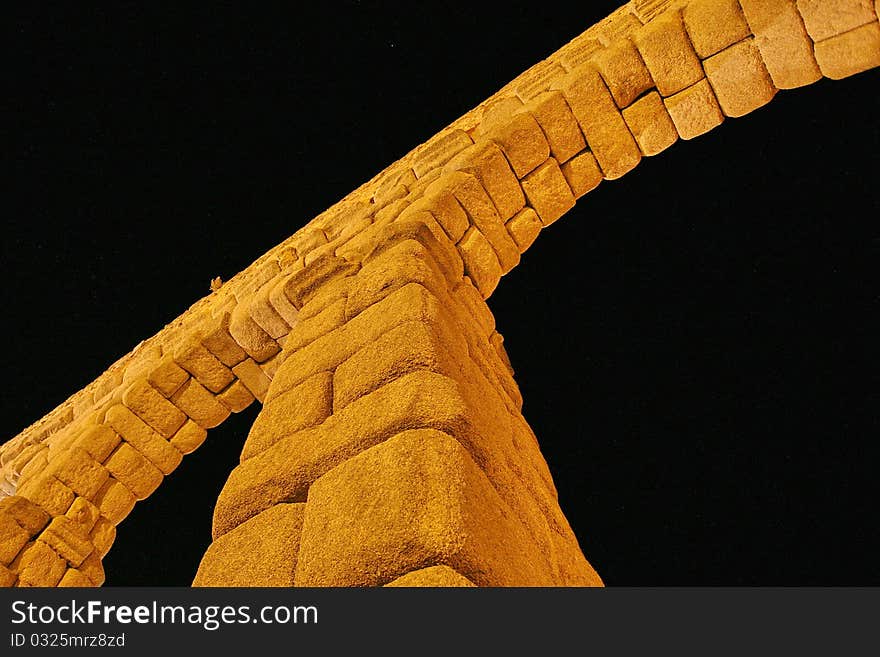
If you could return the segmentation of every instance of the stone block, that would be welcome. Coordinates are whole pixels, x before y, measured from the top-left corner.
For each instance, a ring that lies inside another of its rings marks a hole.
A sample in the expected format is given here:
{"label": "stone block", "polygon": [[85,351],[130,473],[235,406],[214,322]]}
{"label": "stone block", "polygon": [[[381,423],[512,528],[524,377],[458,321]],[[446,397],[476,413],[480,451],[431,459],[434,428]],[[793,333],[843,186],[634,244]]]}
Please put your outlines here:
{"label": "stone block", "polygon": [[48,465],[47,472],[52,475],[71,490],[87,499],[91,499],[103,485],[109,475],[106,469],[86,452],[78,448],[72,448],[57,455]]}
{"label": "stone block", "polygon": [[[273,279],[264,284],[254,295],[248,308],[252,318],[274,340],[289,334],[290,326],[284,318],[275,308],[270,299],[270,294],[278,282]],[[331,249],[336,248],[328,245]]]}
{"label": "stone block", "polygon": [[585,148],[586,144],[577,121],[562,93],[557,90],[543,92],[531,100],[524,106],[524,110],[529,112],[535,117],[542,129],[548,141],[551,156],[560,162],[564,162]]}
{"label": "stone block", "polygon": [[618,108],[622,109],[629,106],[646,91],[654,87],[654,82],[639,52],[630,39],[624,39],[595,54],[593,58],[593,63],[598,69]]}
{"label": "stone block", "polygon": [[280,347],[253,319],[247,311],[246,304],[239,304],[231,314],[229,326],[229,332],[239,346],[256,362],[263,362],[280,351]]}
{"label": "stone block", "polygon": [[473,143],[469,135],[461,130],[448,130],[440,133],[418,148],[413,158],[411,167],[417,178],[421,179],[429,172],[438,168],[447,162],[459,152]]}
{"label": "stone block", "polygon": [[248,389],[255,398],[262,403],[269,388],[270,380],[257,364],[249,358],[238,365],[232,368],[235,375]]}
{"label": "stone block", "polygon": [[57,585],[60,588],[84,588],[95,587],[95,584],[84,574],[79,570],[74,568],[70,568],[65,571],[65,573]]}
{"label": "stone block", "polygon": [[453,172],[442,174],[426,187],[424,195],[401,212],[398,217],[405,219],[410,216],[422,212],[429,212],[442,229],[446,238],[453,242],[458,241],[469,225],[469,220],[467,214],[450,189],[449,183]]}
{"label": "stone block", "polygon": [[308,267],[294,273],[286,279],[284,290],[285,294],[295,308],[301,308],[324,286],[336,279],[352,275],[357,271],[358,266],[340,257],[329,255],[325,255],[315,261]]}
{"label": "stone block", "polygon": [[613,179],[619,178],[632,169],[640,162],[641,154],[600,74],[589,62],[573,69],[557,83],[563,93],[579,124],[589,146],[601,167],[606,178]]}
{"label": "stone block", "polygon": [[522,253],[532,245],[537,238],[543,226],[543,224],[533,208],[525,207],[506,223],[506,227]]}
{"label": "stone block", "polygon": [[[226,366],[231,368],[244,360],[247,356],[246,352],[233,338],[230,331],[231,312],[225,311],[215,318],[211,324],[205,328],[201,340],[202,344],[219,360]],[[170,396],[176,389],[165,396]],[[184,381],[180,381],[178,388]]]}
{"label": "stone block", "polygon": [[831,79],[841,79],[880,66],[880,23],[874,22],[815,44],[815,54],[818,65],[823,75]]}
{"label": "stone block", "polygon": [[643,59],[660,94],[665,97],[675,94],[698,82],[704,75],[700,60],[693,48],[678,10],[670,10],[649,23],[634,33],[633,40]]}
{"label": "stone block", "polygon": [[502,270],[497,254],[490,243],[478,229],[470,227],[458,245],[465,267],[465,273],[472,279],[484,298],[488,298],[497,286],[500,281]]}
{"label": "stone block", "polygon": [[222,390],[232,381],[234,377],[230,369],[217,358],[201,343],[197,337],[193,336],[183,341],[174,351],[174,359],[177,364],[192,375],[199,383],[212,392],[216,393]]}
{"label": "stone block", "polygon": [[100,511],[102,515],[115,525],[119,524],[133,509],[136,502],[136,497],[127,487],[115,479],[110,478],[98,493],[93,501]]}
{"label": "stone block", "polygon": [[0,512],[0,565],[7,565],[12,562],[21,550],[31,539],[32,535],[18,524],[12,516],[6,513]]}
{"label": "stone block", "polygon": [[100,510],[94,504],[84,497],[77,497],[72,504],[66,513],[65,516],[82,527],[85,532],[90,532],[100,517]]}
{"label": "stone block", "polygon": [[67,568],[66,561],[59,556],[55,551],[44,542],[38,540],[31,543],[23,549],[12,563],[10,570],[17,573],[20,586],[41,587],[55,587],[63,576]]}
{"label": "stone block", "polygon": [[264,451],[244,461],[232,471],[217,501],[213,522],[213,535],[215,539],[263,510],[280,502],[303,502],[313,481],[340,463],[406,429],[420,427],[436,428],[456,436],[471,431],[468,408],[455,382],[444,376],[428,371],[418,371],[400,378],[351,403],[319,426],[284,437]]}
{"label": "stone block", "polygon": [[636,140],[644,156],[653,156],[663,151],[678,140],[678,133],[668,113],[661,97],[656,91],[652,91],[638,100],[622,112],[625,121]]}
{"label": "stone block", "polygon": [[0,514],[5,514],[10,516],[31,536],[37,535],[48,523],[50,519],[50,515],[41,507],[30,500],[20,495],[13,495],[6,497],[0,498]]}
{"label": "stone block", "polygon": [[150,385],[161,393],[165,398],[169,397],[180,388],[189,377],[188,373],[175,363],[171,356],[166,356],[152,369],[147,378]]}
{"label": "stone block", "polygon": [[530,206],[535,210],[544,226],[552,224],[575,205],[575,198],[555,159],[551,157],[522,180],[522,185]]}
{"label": "stone block", "polygon": [[116,533],[116,529],[115,525],[104,517],[99,517],[89,534],[90,539],[94,546],[95,550],[100,558],[104,558],[115,540]]}
{"label": "stone block", "polygon": [[[105,467],[109,470],[113,477],[121,483],[139,500],[145,499],[156,490],[163,480],[163,473],[137,450],[128,443],[122,443],[105,463]],[[96,496],[96,502],[99,508],[102,508],[101,502],[102,498]]]}
{"label": "stone block", "polygon": [[486,586],[550,586],[554,581],[534,557],[539,549],[465,450],[454,438],[435,430],[415,430],[402,433],[354,457],[327,473],[312,485],[304,519],[295,582],[296,586],[373,586],[386,584],[409,572],[440,563],[448,566],[476,584]]}
{"label": "stone block", "polygon": [[207,431],[192,420],[188,420],[169,441],[179,451],[185,455],[194,451],[203,443],[207,436]]}
{"label": "stone block", "polygon": [[16,583],[17,577],[15,573],[7,567],[0,565],[0,588],[8,588],[12,587]]}
{"label": "stone block", "polygon": [[68,562],[73,567],[79,567],[84,560],[91,554],[94,548],[90,540],[88,532],[79,525],[65,516],[58,516],[53,519],[44,531],[40,534],[39,539],[51,547],[57,554]]}
{"label": "stone block", "polygon": [[724,116],[707,79],[703,79],[699,83],[665,99],[664,103],[680,137],[685,140],[693,139],[706,133],[723,123]]}
{"label": "stone block", "polygon": [[202,386],[195,379],[191,379],[171,398],[172,402],[201,427],[208,429],[218,426],[230,415],[229,409],[219,402],[215,396]]}
{"label": "stone block", "polygon": [[741,117],[770,102],[777,91],[762,61],[757,47],[751,38],[738,43],[705,60],[703,64],[709,81],[720,106],[725,115],[729,117]]}
{"label": "stone block", "polygon": [[[216,396],[217,400],[233,413],[237,413],[246,409],[253,402],[255,398],[244,384],[240,380],[236,380],[223,391]],[[175,444],[172,438],[172,444]]]}
{"label": "stone block", "polygon": [[797,8],[803,19],[807,31],[812,40],[817,43],[844,33],[877,20],[871,0],[797,0]]}
{"label": "stone block", "polygon": [[270,447],[279,440],[307,428],[320,424],[333,413],[333,374],[329,372],[320,372],[310,377],[293,388],[270,400],[261,411],[251,428],[241,454],[241,460],[246,460]]}
{"label": "stone block", "polygon": [[683,20],[696,54],[702,59],[709,57],[750,36],[751,32],[740,7],[738,0],[691,0],[683,9]]}
{"label": "stone block", "polygon": [[43,471],[28,479],[18,487],[17,493],[40,507],[51,516],[63,515],[73,502],[76,496],[73,491],[48,472]]}
{"label": "stone block", "polygon": [[[106,421],[127,443],[148,459],[157,468],[165,474],[170,474],[181,463],[182,455],[177,449],[145,423],[136,416],[127,408],[121,405],[115,405],[106,412]],[[179,390],[175,395],[181,394]]]}
{"label": "stone block", "polygon": [[775,86],[779,89],[787,89],[800,87],[816,82],[822,75],[815,60],[812,41],[805,30],[803,22],[796,8],[794,0],[740,0],[740,4],[748,22],[750,29],[755,34],[755,43]]}
{"label": "stone block", "polygon": [[443,167],[443,172],[460,171],[472,174],[477,178],[492,200],[500,216],[504,219],[511,217],[525,205],[524,196],[516,176],[499,146],[490,140],[478,140],[474,145],[462,151]]}
{"label": "stone block", "polygon": [[476,587],[473,583],[448,566],[438,565],[419,569],[406,574],[385,585],[387,587]]}
{"label": "stone block", "polygon": [[593,153],[589,151],[584,151],[561,166],[561,170],[575,198],[580,198],[597,187],[603,179],[603,174]]}
{"label": "stone block", "polygon": [[138,379],[122,394],[122,403],[143,421],[164,438],[170,438],[186,420],[186,416],[144,379]]}
{"label": "stone block", "polygon": [[210,545],[201,561],[193,583],[194,587],[293,587],[305,504],[286,504],[282,503],[265,510],[217,539]]}
{"label": "stone block", "polygon": [[543,162],[550,154],[549,145],[539,124],[531,114],[527,113],[514,112],[496,120],[488,125],[481,126],[481,138],[492,140],[500,146],[508,160],[517,177],[521,178]]}
{"label": "stone block", "polygon": [[289,335],[285,343],[285,348],[289,351],[295,351],[307,345],[316,339],[334,330],[346,322],[346,297],[341,297],[316,314],[298,322]]}

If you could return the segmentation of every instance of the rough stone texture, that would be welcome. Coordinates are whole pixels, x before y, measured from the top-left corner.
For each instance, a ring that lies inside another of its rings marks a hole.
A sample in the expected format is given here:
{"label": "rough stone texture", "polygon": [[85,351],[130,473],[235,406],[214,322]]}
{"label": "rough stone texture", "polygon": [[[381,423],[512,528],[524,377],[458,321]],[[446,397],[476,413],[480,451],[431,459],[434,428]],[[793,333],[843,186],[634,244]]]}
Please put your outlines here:
{"label": "rough stone texture", "polygon": [[814,83],[822,77],[813,54],[813,44],[804,27],[803,22],[793,0],[739,0],[765,65],[775,86],[779,89],[790,89]]}
{"label": "rough stone texture", "polygon": [[532,208],[524,208],[507,222],[506,227],[516,243],[522,254],[534,243],[543,227],[543,223]]}
{"label": "rough stone texture", "polygon": [[161,394],[144,379],[140,379],[134,383],[123,393],[122,402],[142,420],[151,427],[164,438],[170,438],[184,422],[186,418],[184,414],[177,409]]}
{"label": "rough stone texture", "polygon": [[528,111],[536,118],[546,137],[550,148],[550,154],[559,162],[565,162],[585,147],[585,141],[577,122],[563,95],[558,91],[545,91],[528,102],[523,108]]}
{"label": "rough stone texture", "polygon": [[550,154],[549,145],[546,140],[540,126],[534,117],[527,113],[515,112],[503,119],[499,118],[494,123],[487,126],[481,137],[495,141],[503,150],[517,177],[521,178],[543,162]]}
{"label": "rough stone texture", "polygon": [[194,377],[199,383],[212,392],[217,393],[224,389],[234,378],[232,372],[202,344],[197,338],[193,337],[182,344],[175,350],[174,359],[176,363]]}
{"label": "rough stone texture", "polygon": [[102,515],[115,525],[119,524],[133,509],[137,499],[129,489],[118,480],[111,478],[104,485],[98,493],[93,501],[100,510]]}
{"label": "rough stone texture", "polygon": [[293,585],[305,504],[278,504],[257,515],[214,541],[207,550],[199,566],[193,585],[199,587],[234,587],[238,586],[287,587]]}
{"label": "rough stone texture", "polygon": [[299,560],[295,582],[297,586],[373,586],[386,584],[410,571],[439,563],[447,564],[476,584],[541,585],[548,577],[530,557],[536,548],[521,525],[517,523],[481,470],[456,440],[436,430],[407,431],[349,460],[322,477],[311,488],[303,524]]}
{"label": "rough stone texture", "polygon": [[[444,166],[444,171],[462,171],[473,174],[479,181],[491,198],[500,216],[507,220],[524,206],[524,197],[516,177],[501,149],[491,140],[480,140],[458,154]],[[558,138],[561,142],[566,134],[562,120],[551,114],[551,118],[560,125],[557,130]],[[550,113],[551,106],[546,110]],[[542,115],[539,111],[536,116]]]}
{"label": "rough stone texture", "polygon": [[641,56],[633,43],[627,38],[601,51],[594,56],[593,60],[619,108],[625,108],[632,104],[642,93],[654,87],[654,82]]}
{"label": "rough stone texture", "polygon": [[877,18],[872,7],[872,0],[797,0],[797,8],[802,16],[808,33],[816,43],[839,35],[876,20]]}
{"label": "rough stone texture", "polygon": [[230,410],[222,404],[206,389],[194,379],[190,379],[171,398],[172,402],[201,427],[208,429],[212,428],[220,424],[230,415]]}
{"label": "rough stone texture", "polygon": [[707,76],[720,106],[725,115],[729,117],[741,117],[770,102],[777,91],[763,63],[758,49],[751,38],[740,42],[707,59],[703,63]]}
{"label": "rough stone texture", "polygon": [[577,199],[596,188],[603,179],[602,172],[594,155],[587,150],[562,165],[561,170],[572,192]]}
{"label": "rough stone texture", "polygon": [[562,173],[556,160],[551,157],[522,180],[523,187],[530,206],[535,210],[544,226],[548,226],[560,218],[575,205],[575,199],[571,189]]}
{"label": "rough stone texture", "polygon": [[816,60],[823,75],[832,79],[841,79],[880,66],[880,24],[873,22],[816,44],[815,49]]}
{"label": "rough stone texture", "polygon": [[724,120],[724,116],[713,91],[707,79],[703,79],[699,83],[663,100],[665,105],[680,137],[685,140],[696,138],[721,125]]}
{"label": "rough stone texture", "polygon": [[106,461],[105,465],[115,479],[122,483],[137,499],[146,499],[161,484],[163,477],[162,472],[146,459],[142,454],[127,443],[123,443]]}
{"label": "rough stone texture", "polygon": [[414,571],[400,577],[385,585],[387,587],[476,587],[473,583],[448,566],[447,565],[432,566]]}
{"label": "rough stone texture", "polygon": [[472,227],[466,232],[459,245],[460,250],[464,261],[466,274],[472,279],[484,298],[488,298],[500,282],[502,271],[497,255],[489,242],[478,229]]}
{"label": "rough stone texture", "polygon": [[632,169],[639,163],[641,156],[639,149],[624,122],[615,103],[597,70],[590,64],[584,64],[572,70],[556,83],[562,91],[578,122],[591,150],[599,163],[606,178],[612,179],[619,178]]}
{"label": "rough stone texture", "polygon": [[654,91],[645,95],[622,112],[624,119],[635,138],[643,155],[652,156],[663,151],[677,141],[678,135],[674,125],[659,94]]}
{"label": "rough stone texture", "polygon": [[684,23],[695,51],[700,58],[704,59],[715,54],[750,35],[750,30],[737,0],[692,0],[683,9]]}
{"label": "rough stone texture", "polygon": [[677,93],[699,81],[704,75],[700,62],[689,39],[680,15],[679,11],[670,11],[644,26],[633,35],[633,39],[643,59],[660,94],[665,97]]}
{"label": "rough stone texture", "polygon": [[189,378],[189,374],[175,363],[170,356],[165,358],[152,370],[148,376],[148,380],[149,384],[167,398],[177,391],[184,382]]}
{"label": "rough stone texture", "polygon": [[107,411],[106,420],[111,427],[124,439],[126,445],[132,447],[145,457],[164,474],[170,474],[181,463],[182,455],[173,445],[158,434],[125,407],[117,404]]}
{"label": "rough stone texture", "polygon": [[89,535],[81,526],[64,516],[58,516],[52,520],[48,527],[40,535],[40,540],[44,542],[73,567],[78,567],[92,552],[94,548],[90,540]]}
{"label": "rough stone texture", "polygon": [[207,431],[192,420],[188,420],[169,441],[174,447],[184,455],[192,452],[196,449],[203,443],[207,436]]}
{"label": "rough stone texture", "polygon": [[240,380],[235,380],[228,388],[217,395],[217,400],[232,412],[237,413],[242,411],[248,407],[255,399],[251,392],[248,389]]}

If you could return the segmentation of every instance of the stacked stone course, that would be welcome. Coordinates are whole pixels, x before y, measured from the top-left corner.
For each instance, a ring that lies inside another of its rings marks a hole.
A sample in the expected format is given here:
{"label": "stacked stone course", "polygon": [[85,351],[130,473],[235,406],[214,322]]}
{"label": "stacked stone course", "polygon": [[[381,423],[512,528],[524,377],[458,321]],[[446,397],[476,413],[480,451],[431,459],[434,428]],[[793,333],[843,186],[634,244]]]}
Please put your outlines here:
{"label": "stacked stone course", "polygon": [[553,480],[522,412],[522,398],[486,299],[541,233],[605,179],[615,179],[682,139],[692,139],[765,105],[781,90],[849,76],[880,65],[878,2],[862,0],[634,0],[566,45],[318,217],[110,367],[101,377],[0,448],[0,586],[99,586],[105,581],[101,560],[112,546],[119,523],[205,441],[208,431],[257,400],[263,405],[215,506],[212,541],[195,576],[195,585],[348,586],[601,585],[558,505]]}

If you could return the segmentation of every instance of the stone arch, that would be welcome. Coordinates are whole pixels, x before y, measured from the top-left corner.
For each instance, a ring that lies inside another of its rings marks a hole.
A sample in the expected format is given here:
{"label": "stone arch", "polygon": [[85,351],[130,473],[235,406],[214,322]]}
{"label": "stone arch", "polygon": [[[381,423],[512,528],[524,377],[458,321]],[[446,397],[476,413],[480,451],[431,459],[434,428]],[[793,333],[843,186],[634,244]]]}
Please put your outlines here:
{"label": "stone arch", "polygon": [[619,179],[641,160],[763,106],[780,90],[854,74],[880,64],[880,29],[875,8],[863,0],[837,2],[702,0],[689,2],[633,1],[565,46],[317,218],[114,365],[104,375],[2,447],[2,583],[27,585],[101,585],[101,559],[112,543],[116,525],[205,439],[206,432],[257,399],[265,404],[214,512],[214,542],[202,561],[196,584],[357,585],[600,585],[556,503],[553,482],[520,409],[522,402],[486,299],[538,235],[604,179]]}

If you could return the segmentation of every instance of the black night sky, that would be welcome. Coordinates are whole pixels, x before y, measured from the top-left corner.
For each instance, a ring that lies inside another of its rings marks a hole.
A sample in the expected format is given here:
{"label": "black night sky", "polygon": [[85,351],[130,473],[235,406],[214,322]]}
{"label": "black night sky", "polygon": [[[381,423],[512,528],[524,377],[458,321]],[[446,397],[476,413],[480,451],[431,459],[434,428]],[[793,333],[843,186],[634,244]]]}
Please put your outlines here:
{"label": "black night sky", "polygon": [[[537,434],[556,481],[561,503],[586,554],[609,585],[879,585],[877,357],[880,72],[876,71],[780,94],[768,107],[646,161],[622,180],[604,183],[543,234],[490,300],[525,397],[524,413]],[[481,4],[326,2],[307,17],[212,8],[196,14],[166,8],[150,13],[122,3],[109,13],[72,5],[8,15],[3,106],[4,214],[0,437],[13,437],[205,294],[214,275],[227,279],[351,190],[614,9],[618,3],[511,3],[502,9]],[[257,411],[256,405],[222,427],[125,521],[105,563],[108,584],[187,585],[209,540],[212,506]]]}

